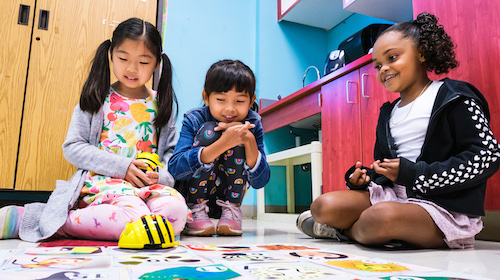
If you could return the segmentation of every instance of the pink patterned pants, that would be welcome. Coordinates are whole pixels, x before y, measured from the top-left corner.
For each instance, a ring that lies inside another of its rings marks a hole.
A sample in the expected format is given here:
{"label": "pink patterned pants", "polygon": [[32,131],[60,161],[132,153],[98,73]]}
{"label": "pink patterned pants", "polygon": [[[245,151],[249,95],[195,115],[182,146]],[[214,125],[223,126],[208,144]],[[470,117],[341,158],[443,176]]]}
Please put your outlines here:
{"label": "pink patterned pants", "polygon": [[188,216],[188,210],[184,198],[169,195],[165,195],[144,200],[136,196],[120,196],[107,201],[101,204],[87,207],[70,211],[65,224],[59,229],[57,233],[65,237],[73,237],[87,239],[108,240],[117,241],[119,238],[127,223],[137,220],[143,215],[152,214],[162,215],[171,223],[176,236],[180,234],[184,227]]}

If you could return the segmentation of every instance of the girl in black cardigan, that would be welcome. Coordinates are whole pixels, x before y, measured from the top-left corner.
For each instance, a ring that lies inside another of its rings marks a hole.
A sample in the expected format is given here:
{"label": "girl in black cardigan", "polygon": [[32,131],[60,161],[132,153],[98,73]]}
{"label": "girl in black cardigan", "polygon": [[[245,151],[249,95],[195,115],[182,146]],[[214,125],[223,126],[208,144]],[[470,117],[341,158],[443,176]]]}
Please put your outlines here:
{"label": "girl in black cardigan", "polygon": [[365,245],[380,246],[394,241],[419,248],[473,248],[474,236],[481,231],[486,182],[499,168],[499,145],[489,127],[489,109],[486,101],[480,92],[468,83],[447,79],[432,82],[428,77],[428,72],[433,71],[437,74],[446,73],[451,69],[458,66],[453,49],[454,45],[434,15],[422,12],[415,21],[397,24],[384,31],[376,41],[373,51],[373,64],[378,71],[377,78],[389,92],[400,92],[400,98],[393,102],[384,104],[380,111],[374,155],[375,159],[368,169],[358,162],[346,173],[346,183],[349,190],[326,193],[316,199],[309,210],[298,216],[297,225],[302,232],[316,238],[334,238],[340,240],[353,240]]}

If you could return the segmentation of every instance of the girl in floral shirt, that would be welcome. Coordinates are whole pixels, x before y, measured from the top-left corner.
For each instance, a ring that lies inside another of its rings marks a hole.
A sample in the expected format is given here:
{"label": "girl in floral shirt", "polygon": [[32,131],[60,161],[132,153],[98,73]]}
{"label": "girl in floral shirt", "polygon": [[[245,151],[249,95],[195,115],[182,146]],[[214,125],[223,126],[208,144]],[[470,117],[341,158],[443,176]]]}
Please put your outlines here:
{"label": "girl in floral shirt", "polygon": [[[88,78],[83,88],[79,103],[75,108],[63,148],[66,159],[78,168],[70,181],[58,181],[54,191],[46,204],[40,203],[27,204],[23,207],[9,206],[1,209],[0,214],[6,216],[5,226],[13,229],[6,238],[17,237],[17,228],[21,239],[34,242],[56,235],[67,237],[107,240],[118,240],[127,223],[140,219],[142,215],[154,214],[164,216],[172,225],[175,235],[180,234],[190,214],[183,196],[173,189],[174,180],[167,168],[167,163],[172,154],[177,141],[173,109],[176,98],[171,84],[172,74],[169,58],[163,53],[160,34],[152,24],[136,18],[132,18],[119,24],[110,40],[103,42],[98,49]],[[154,71],[163,64],[157,92],[147,88],[145,84],[150,80]],[[154,169],[137,158],[145,153],[156,162]],[[110,86],[110,71],[108,55],[111,59],[113,74],[118,80]]]}

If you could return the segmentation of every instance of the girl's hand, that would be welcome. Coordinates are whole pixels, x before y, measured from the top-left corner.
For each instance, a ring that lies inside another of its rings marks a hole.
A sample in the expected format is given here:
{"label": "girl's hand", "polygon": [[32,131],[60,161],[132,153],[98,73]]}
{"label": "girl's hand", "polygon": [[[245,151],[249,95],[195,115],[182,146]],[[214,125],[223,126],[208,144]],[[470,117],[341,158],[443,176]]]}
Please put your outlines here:
{"label": "girl's hand", "polygon": [[383,175],[389,179],[394,182],[397,179],[399,172],[400,158],[395,158],[397,159],[383,159],[383,161],[378,160],[374,162],[371,166],[371,168],[375,170],[376,173]]}
{"label": "girl's hand", "polygon": [[247,121],[246,121],[245,124],[237,123],[239,122],[227,123],[219,123],[217,127],[213,130],[219,131],[220,130],[224,130],[221,137],[218,141],[222,141],[226,144],[229,149],[241,144],[245,144],[249,139],[250,136],[247,134],[253,134],[248,130],[256,126]]}
{"label": "girl's hand", "polygon": [[256,144],[255,135],[249,130],[247,130],[246,135],[245,133],[243,145],[246,146],[250,144],[251,144],[255,143],[256,146]]}
{"label": "girl's hand", "polygon": [[151,171],[147,171],[146,174],[148,178],[149,178],[151,182],[150,185],[153,185],[158,183],[159,175],[159,173],[157,172]]}
{"label": "girl's hand", "polygon": [[143,187],[147,185],[152,185],[153,181],[140,169],[139,170],[138,166],[145,167],[147,167],[147,164],[145,162],[137,160],[133,160],[128,169],[126,174],[125,179],[126,180],[134,186],[139,188]]}
{"label": "girl's hand", "polygon": [[235,147],[241,144],[245,146],[246,155],[247,159],[247,165],[251,166],[248,160],[249,154],[255,154],[252,152],[246,150],[248,149],[257,150],[256,143],[254,146],[256,147],[251,146],[251,139],[249,134],[254,135],[248,130],[256,126],[247,121],[243,124],[239,122],[225,123],[220,122],[217,127],[214,128],[215,131],[223,131],[221,137],[216,141],[210,145],[203,148],[200,155],[200,161],[206,164],[211,163],[218,157],[226,151]]}
{"label": "girl's hand", "polygon": [[349,176],[349,183],[355,186],[361,186],[368,183],[370,181],[370,177],[366,174],[368,170],[362,169],[362,164],[358,160],[355,165],[355,169],[353,173]]}

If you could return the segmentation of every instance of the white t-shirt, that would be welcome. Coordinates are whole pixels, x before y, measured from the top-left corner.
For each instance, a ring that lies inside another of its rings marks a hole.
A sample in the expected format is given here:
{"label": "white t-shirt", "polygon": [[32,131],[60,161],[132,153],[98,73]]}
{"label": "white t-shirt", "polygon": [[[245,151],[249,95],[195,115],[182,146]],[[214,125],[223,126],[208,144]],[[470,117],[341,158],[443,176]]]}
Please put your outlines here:
{"label": "white t-shirt", "polygon": [[416,160],[419,156],[424,142],[431,114],[434,103],[437,93],[443,82],[439,81],[433,81],[423,93],[412,102],[402,107],[398,107],[400,101],[395,105],[391,113],[391,117],[389,122],[391,133],[395,141],[396,150],[399,157],[403,157],[411,161],[416,162]]}

